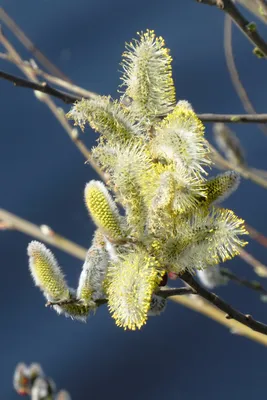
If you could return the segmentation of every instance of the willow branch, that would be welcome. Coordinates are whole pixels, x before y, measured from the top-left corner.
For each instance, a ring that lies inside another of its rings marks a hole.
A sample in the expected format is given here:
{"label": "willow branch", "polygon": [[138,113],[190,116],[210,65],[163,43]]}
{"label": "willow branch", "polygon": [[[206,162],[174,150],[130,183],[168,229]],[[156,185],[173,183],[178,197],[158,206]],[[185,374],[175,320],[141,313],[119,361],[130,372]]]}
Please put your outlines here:
{"label": "willow branch", "polygon": [[6,12],[3,7],[0,7],[0,19],[9,29],[17,38],[22,44],[48,71],[64,80],[69,81],[66,75],[63,74],[33,43],[19,27],[15,22]]}
{"label": "willow branch", "polygon": [[86,254],[87,250],[86,249],[54,232],[50,235],[44,233],[41,227],[32,223],[13,214],[3,209],[0,209],[0,221],[7,224],[8,228],[16,230],[45,242],[58,248],[73,256],[78,258],[84,261]]}
{"label": "willow branch", "polygon": [[242,248],[240,248],[239,251],[240,252],[239,257],[240,257],[248,264],[253,268],[255,273],[262,278],[267,278],[267,267],[258,260],[253,256],[245,250]]}
{"label": "willow branch", "polygon": [[57,98],[63,101],[64,103],[69,104],[73,104],[76,100],[80,100],[82,98],[78,98],[66,93],[53,88],[53,87],[49,86],[46,82],[42,83],[33,82],[2,71],[0,71],[0,78],[3,79],[7,80],[11,82],[16,86],[22,87],[38,91]]}
{"label": "willow branch", "polygon": [[[262,7],[261,4],[265,3],[265,0],[237,0],[238,3],[244,7],[262,21],[262,22],[267,23],[267,7],[265,4],[265,7]],[[266,8],[266,12],[265,10]]]}
{"label": "willow branch", "polygon": [[267,237],[262,234],[263,233],[258,232],[255,228],[250,225],[246,223],[246,228],[248,231],[250,236],[260,244],[263,246],[267,248]]}
{"label": "willow branch", "polygon": [[[224,49],[226,62],[232,83],[239,98],[246,112],[252,114],[257,114],[249,98],[245,88],[242,83],[239,76],[234,57],[232,43],[232,20],[229,15],[225,14],[224,33]],[[266,126],[259,125],[259,129],[267,136],[267,130]]]}
{"label": "willow branch", "polygon": [[209,142],[209,146],[211,151],[211,157],[216,166],[222,169],[226,170],[231,169],[237,171],[243,178],[248,179],[249,179],[260,186],[264,187],[266,190],[267,186],[267,179],[257,174],[254,170],[247,167],[242,166],[238,166],[234,164],[233,164],[228,160],[226,160]]}
{"label": "willow branch", "polygon": [[75,93],[82,98],[94,98],[98,96],[96,93],[92,92],[74,84],[70,82],[57,77],[47,73],[39,68],[37,66],[34,60],[30,60],[30,62],[23,60],[22,64],[15,61],[11,56],[5,53],[0,53],[0,58],[13,64],[17,66],[26,68],[35,74],[35,75],[40,76],[49,82],[55,85],[63,88],[73,93]]}
{"label": "willow branch", "polygon": [[222,311],[226,313],[226,319],[234,319],[244,325],[248,327],[257,332],[267,335],[267,325],[255,320],[251,315],[246,315],[237,310],[227,303],[217,295],[207,290],[198,283],[192,276],[189,272],[183,272],[179,277],[192,288],[197,294],[205,299],[211,303]]}
{"label": "willow branch", "polygon": [[209,123],[213,122],[232,123],[256,123],[260,124],[267,123],[267,114],[262,114],[264,113],[258,114],[222,114],[206,113],[202,113],[197,116],[204,122]]}
{"label": "willow branch", "polygon": [[[100,169],[97,165],[92,158],[91,153],[88,149],[80,139],[78,130],[73,128],[70,124],[66,117],[64,112],[58,108],[52,99],[45,93],[39,93],[41,94],[36,98],[44,103],[45,103],[50,110],[62,126],[70,138],[88,162],[104,181],[106,180],[106,176]],[[35,74],[23,66],[23,61],[18,53],[4,35],[0,28],[0,43],[2,43],[7,52],[17,63],[19,68],[30,81],[36,84],[40,84]]]}
{"label": "willow branch", "polygon": [[205,4],[212,6],[216,6],[230,16],[235,23],[251,43],[258,48],[263,55],[267,58],[267,44],[263,38],[261,37],[256,28],[255,25],[252,26],[249,21],[245,18],[235,5],[232,0],[196,0],[197,2]]}
{"label": "willow branch", "polygon": [[220,271],[221,275],[239,284],[248,288],[266,295],[267,294],[267,290],[262,286],[260,282],[256,281],[252,281],[245,279],[241,278],[236,275],[231,271],[227,269],[223,268],[221,268]]}

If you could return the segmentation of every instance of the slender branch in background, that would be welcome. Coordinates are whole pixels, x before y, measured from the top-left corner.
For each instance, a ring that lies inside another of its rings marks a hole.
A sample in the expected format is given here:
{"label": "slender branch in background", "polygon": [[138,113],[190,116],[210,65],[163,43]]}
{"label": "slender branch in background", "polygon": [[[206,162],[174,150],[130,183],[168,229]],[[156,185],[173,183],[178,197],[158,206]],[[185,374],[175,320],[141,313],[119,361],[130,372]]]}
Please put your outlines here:
{"label": "slender branch in background", "polygon": [[[237,0],[237,2],[248,10],[263,22],[266,23],[267,23],[267,7],[265,1],[266,0]],[[263,6],[260,5],[263,4]],[[265,10],[266,8],[266,12]]]}
{"label": "slender branch in background", "polygon": [[[53,100],[45,93],[41,93],[41,96],[37,96],[38,100],[44,102],[54,115],[60,123],[67,133],[70,138],[88,162],[92,167],[101,177],[105,182],[106,176],[100,169],[93,160],[91,154],[89,150],[79,138],[79,131],[71,126],[65,115],[65,113],[57,107]],[[9,55],[17,62],[19,68],[26,76],[29,80],[37,84],[40,84],[35,74],[23,66],[23,61],[18,53],[4,35],[0,28],[0,41],[6,50]]]}
{"label": "slender branch in background", "polygon": [[32,42],[19,27],[15,22],[5,11],[3,7],[0,7],[0,19],[9,29],[17,38],[30,53],[39,61],[41,65],[45,68],[52,74],[59,77],[64,80],[70,82],[69,78],[60,71]]}
{"label": "slender branch in background", "polygon": [[259,243],[263,246],[267,248],[267,237],[262,234],[263,233],[258,232],[255,228],[250,225],[246,223],[246,228],[248,231],[250,236]]}
{"label": "slender branch in background", "polygon": [[46,234],[40,226],[33,224],[26,220],[18,217],[15,215],[3,209],[0,209],[0,219],[1,223],[6,224],[6,229],[13,229],[21,232],[43,241],[54,246],[79,259],[84,260],[86,255],[87,250],[86,249],[54,232],[51,234]]}
{"label": "slender branch in background", "polygon": [[74,84],[52,75],[47,73],[39,68],[38,67],[33,59],[28,62],[28,61],[23,60],[23,63],[18,63],[9,55],[5,53],[0,53],[0,59],[7,61],[21,67],[22,66],[32,71],[35,75],[40,76],[49,82],[65,89],[73,93],[75,93],[81,98],[94,98],[98,96],[97,94],[83,88]]}
{"label": "slender branch in background", "polygon": [[197,2],[205,4],[212,6],[216,6],[230,16],[235,23],[248,39],[249,41],[259,49],[263,56],[267,57],[267,44],[257,31],[255,24],[251,24],[241,13],[235,5],[232,0],[196,0]]}
{"label": "slender branch in background", "polygon": [[239,250],[240,252],[239,257],[243,259],[246,263],[253,267],[255,273],[262,278],[267,278],[267,267],[258,260],[253,256],[245,250],[240,248]]}
{"label": "slender branch in background", "polygon": [[192,288],[194,289],[197,294],[205,299],[211,303],[222,311],[226,313],[226,319],[234,319],[244,325],[250,328],[255,331],[259,332],[267,336],[267,325],[255,320],[251,315],[246,315],[235,309],[215,294],[207,290],[198,283],[189,272],[183,272],[179,277]]}
{"label": "slender branch in background", "polygon": [[226,170],[231,169],[236,171],[240,173],[241,176],[247,179],[249,179],[255,183],[265,188],[266,190],[267,186],[267,179],[266,179],[261,176],[257,175],[254,171],[247,167],[234,165],[230,161],[226,160],[209,142],[209,146],[211,151],[211,156],[212,160],[215,164],[215,166]]}
{"label": "slender branch in background", "polygon": [[258,14],[264,16],[266,19],[267,15],[267,5],[265,1],[266,0],[256,0],[256,1],[258,5]]}
{"label": "slender branch in background", "polygon": [[[257,114],[240,79],[238,71],[235,62],[232,45],[232,20],[228,14],[225,15],[224,32],[224,49],[226,62],[229,73],[234,87],[236,92],[239,97],[242,104],[246,112],[250,114]],[[264,134],[267,135],[267,130],[266,126],[259,125],[259,129],[261,129]]]}
{"label": "slender branch in background", "polygon": [[197,116],[204,122],[209,123],[213,122],[232,123],[254,123],[263,124],[267,123],[267,114],[220,114],[206,113],[202,113]]}
{"label": "slender branch in background", "polygon": [[228,278],[229,279],[236,282],[241,285],[261,293],[266,295],[267,294],[267,290],[257,281],[252,281],[241,278],[236,275],[229,270],[224,268],[221,268],[220,271],[221,275]]}

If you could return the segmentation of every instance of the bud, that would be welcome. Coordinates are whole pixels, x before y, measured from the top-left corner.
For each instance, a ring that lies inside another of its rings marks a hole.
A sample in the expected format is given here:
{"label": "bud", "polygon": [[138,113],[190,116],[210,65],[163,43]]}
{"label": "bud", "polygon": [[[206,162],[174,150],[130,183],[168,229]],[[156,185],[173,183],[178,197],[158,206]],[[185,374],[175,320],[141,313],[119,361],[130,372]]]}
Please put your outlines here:
{"label": "bud", "polygon": [[51,251],[46,248],[42,243],[35,241],[31,241],[28,247],[29,263],[30,272],[37,287],[38,285],[44,293],[48,300],[65,300],[69,298],[69,290],[64,278],[64,276],[54,256]]}
{"label": "bud", "polygon": [[104,247],[98,247],[93,245],[89,250],[86,257],[80,277],[77,292],[77,298],[82,300],[85,304],[89,304],[93,300],[97,300],[105,297],[103,290],[103,281],[105,277],[109,259],[107,251]]}
{"label": "bud", "polygon": [[120,219],[119,212],[114,202],[105,186],[102,182],[92,180],[86,185],[85,190],[85,202],[89,212],[94,222],[97,226],[110,240],[119,241],[123,236]]}
{"label": "bud", "polygon": [[217,204],[221,202],[227,198],[238,188],[240,181],[240,174],[234,171],[228,171],[218,175],[214,178],[206,182],[206,187],[207,189],[205,203],[207,205],[213,204]]}

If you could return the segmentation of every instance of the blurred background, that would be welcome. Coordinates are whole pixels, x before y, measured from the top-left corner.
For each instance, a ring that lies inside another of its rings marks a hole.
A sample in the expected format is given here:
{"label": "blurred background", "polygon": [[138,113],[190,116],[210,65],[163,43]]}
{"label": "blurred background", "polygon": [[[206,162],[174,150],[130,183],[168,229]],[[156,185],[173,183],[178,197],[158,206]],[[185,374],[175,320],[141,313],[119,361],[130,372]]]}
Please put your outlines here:
{"label": "blurred background", "polygon": [[[13,231],[2,231],[0,235],[0,259],[2,272],[0,281],[1,311],[0,343],[1,375],[0,400],[14,400],[19,398],[12,386],[13,371],[18,361],[41,363],[46,373],[54,379],[58,388],[66,388],[74,400],[115,398],[119,400],[153,399],[182,400],[204,399],[209,400],[241,399],[246,400],[266,397],[267,381],[267,352],[263,346],[233,334],[213,321],[170,301],[163,316],[148,319],[147,325],[137,332],[124,331],[116,326],[104,306],[84,324],[57,315],[54,311],[44,307],[45,301],[38,288],[34,287],[28,268],[26,249],[31,238]],[[178,99],[188,99],[197,112],[230,113],[242,113],[243,109],[230,81],[223,53],[223,13],[217,9],[186,0],[147,1],[97,0],[2,0],[1,4],[10,15],[33,41],[73,82],[97,93],[117,96],[117,88],[120,81],[120,63],[125,41],[130,41],[138,31],[150,28],[164,37],[174,59],[173,68]],[[88,248],[94,229],[83,203],[83,190],[86,183],[96,176],[48,109],[38,101],[30,90],[14,87],[8,82],[0,80],[0,157],[1,207],[37,224],[47,224],[57,232]],[[266,62],[252,55],[252,47],[238,30],[234,29],[233,46],[240,75],[258,112],[266,112]],[[239,190],[224,204],[258,229],[267,235],[266,210],[267,193],[263,189],[243,179]],[[267,168],[267,139],[254,124],[233,126],[246,150],[248,164],[258,168]],[[267,322],[267,305],[261,302],[257,293],[231,283],[216,292],[237,308]],[[82,262],[51,247],[63,267],[71,287],[77,285]],[[250,279],[255,278],[252,269],[238,257],[226,264],[237,274]],[[247,249],[263,262],[267,264],[267,251],[251,240]],[[5,34],[26,60],[31,57],[5,28]],[[82,137],[89,147],[94,143],[97,134],[87,128]],[[22,75],[13,65],[0,60],[0,69],[18,75]],[[212,140],[212,124],[207,124],[207,137]],[[259,23],[259,28],[267,38],[267,30]],[[57,101],[67,112],[70,108]]]}

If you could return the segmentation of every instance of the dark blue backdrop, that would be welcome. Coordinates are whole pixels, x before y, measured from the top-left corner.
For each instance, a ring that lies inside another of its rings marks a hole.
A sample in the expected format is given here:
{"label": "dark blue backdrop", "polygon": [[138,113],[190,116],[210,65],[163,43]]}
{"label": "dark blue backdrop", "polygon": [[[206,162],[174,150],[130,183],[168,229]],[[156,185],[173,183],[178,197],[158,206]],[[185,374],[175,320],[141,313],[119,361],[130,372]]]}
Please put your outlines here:
{"label": "dark blue backdrop", "polygon": [[[116,398],[120,400],[152,399],[183,400],[203,399],[212,400],[264,398],[267,386],[267,361],[265,348],[244,338],[232,335],[224,328],[198,314],[171,303],[162,317],[151,319],[140,332],[126,332],[117,328],[104,306],[86,325],[69,320],[44,307],[44,299],[33,283],[28,271],[26,248],[30,238],[11,231],[0,234],[1,274],[0,284],[1,324],[0,335],[1,379],[0,400],[14,400],[18,398],[12,387],[12,374],[17,361],[40,362],[48,374],[54,378],[59,388],[66,387],[74,400]],[[115,96],[119,78],[119,64],[125,41],[129,41],[138,30],[153,29],[165,38],[174,58],[173,66],[178,98],[189,100],[198,112],[243,112],[242,108],[230,82],[224,59],[222,42],[223,14],[215,9],[186,0],[147,1],[97,0],[2,0],[2,5],[51,60],[78,84],[99,93]],[[85,183],[95,175],[46,107],[35,99],[32,92],[11,86],[8,82],[1,81],[0,159],[1,207],[38,224],[44,223],[84,246],[89,246],[93,228],[83,204],[83,191]],[[241,76],[258,111],[265,112],[267,63],[252,56],[250,45],[236,29],[234,35],[235,52]],[[225,204],[266,234],[266,191],[243,179],[239,190]],[[267,168],[266,156],[267,140],[253,124],[235,127],[246,149],[249,162],[257,167]],[[267,306],[259,302],[257,294],[232,285],[217,291],[240,309],[267,321]],[[82,262],[55,250],[71,285],[76,285]],[[238,273],[253,278],[252,269],[237,258],[228,265]],[[256,244],[250,243],[247,250],[254,252],[261,261],[267,263],[266,251]],[[83,137],[89,146],[97,135],[88,129]],[[0,68],[17,73],[16,69],[2,61]],[[11,34],[5,32],[26,58],[27,54],[15,41]],[[207,125],[207,136],[211,135],[211,126]]]}

